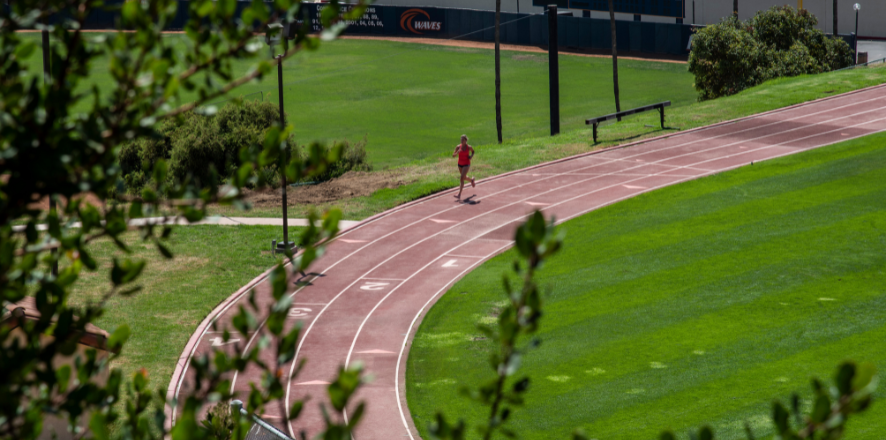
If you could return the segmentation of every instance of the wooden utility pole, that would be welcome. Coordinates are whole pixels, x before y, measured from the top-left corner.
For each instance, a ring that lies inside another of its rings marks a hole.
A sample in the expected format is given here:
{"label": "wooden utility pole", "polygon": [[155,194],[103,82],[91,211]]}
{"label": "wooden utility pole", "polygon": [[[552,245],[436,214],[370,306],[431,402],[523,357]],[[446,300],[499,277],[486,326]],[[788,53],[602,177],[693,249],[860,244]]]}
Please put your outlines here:
{"label": "wooden utility pole", "polygon": [[733,12],[735,17],[738,18],[738,0],[733,0]]}
{"label": "wooden utility pole", "polygon": [[500,24],[501,0],[496,0],[495,23],[495,32],[494,30],[495,44],[494,54],[495,60],[495,95],[496,123],[498,143],[501,144],[503,140],[502,129],[501,104],[501,93],[500,86],[501,82],[500,75]]}
{"label": "wooden utility pole", "polygon": [[608,0],[610,17],[612,52],[613,74],[614,93],[616,109],[617,113],[621,111],[620,106],[619,89],[618,72],[617,51],[616,28],[616,23],[614,13],[614,0]]}

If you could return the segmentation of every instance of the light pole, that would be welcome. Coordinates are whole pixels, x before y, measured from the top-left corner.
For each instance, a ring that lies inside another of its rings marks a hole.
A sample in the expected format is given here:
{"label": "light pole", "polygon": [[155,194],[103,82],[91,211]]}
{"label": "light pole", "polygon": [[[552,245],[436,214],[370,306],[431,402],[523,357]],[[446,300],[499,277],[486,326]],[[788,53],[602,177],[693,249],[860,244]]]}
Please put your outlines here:
{"label": "light pole", "polygon": [[858,64],[858,40],[859,36],[858,31],[858,24],[860,5],[859,3],[855,3],[853,7],[856,13],[855,34],[854,44],[855,58],[855,64]]}
{"label": "light pole", "polygon": [[[44,83],[47,88],[50,86],[51,72],[51,57],[50,36],[47,28],[49,24],[48,16],[44,21],[44,27],[41,33],[42,38],[43,58]],[[58,277],[58,270],[57,249],[51,251],[54,256],[51,272],[54,277]],[[54,197],[50,194],[49,201],[49,208],[50,212],[57,209]]]}
{"label": "light pole", "polygon": [[[281,153],[281,160],[282,204],[283,230],[283,244],[278,243],[278,252],[289,252],[292,248],[292,244],[288,239],[288,209],[286,171],[286,166],[288,157],[286,148]],[[283,89],[283,73],[282,64],[284,57],[282,54],[277,57],[278,61],[278,84],[279,106],[279,113],[281,130],[285,130],[284,106]]]}
{"label": "light pole", "polygon": [[[283,76],[282,63],[288,47],[285,34],[288,29],[282,24],[276,23],[272,23],[268,25],[268,32],[266,36],[266,41],[270,48],[272,57],[277,60],[279,114],[281,131],[285,129],[284,104],[283,91]],[[287,253],[292,251],[293,245],[288,238],[288,208],[287,191],[286,166],[288,157],[287,150],[281,152],[280,164],[282,205],[283,235],[283,242],[277,243],[273,253]],[[274,45],[282,40],[284,47],[284,54],[274,56]]]}

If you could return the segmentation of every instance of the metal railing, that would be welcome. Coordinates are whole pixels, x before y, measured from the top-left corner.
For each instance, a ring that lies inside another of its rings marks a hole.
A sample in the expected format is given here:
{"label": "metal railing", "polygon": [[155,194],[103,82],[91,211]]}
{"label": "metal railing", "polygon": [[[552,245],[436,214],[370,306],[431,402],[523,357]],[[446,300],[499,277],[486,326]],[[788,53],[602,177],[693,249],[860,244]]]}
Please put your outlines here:
{"label": "metal railing", "polygon": [[840,69],[835,70],[835,71],[839,71],[853,69],[859,67],[865,67],[872,64],[882,63],[886,62],[886,58],[882,58],[880,59],[874,60],[864,63],[862,63],[850,66]]}
{"label": "metal railing", "polygon": [[258,416],[250,413],[244,408],[241,400],[234,400],[231,404],[233,411],[239,412],[241,416],[247,417],[252,421],[253,425],[247,433],[245,440],[294,440],[279,429],[270,424]]}

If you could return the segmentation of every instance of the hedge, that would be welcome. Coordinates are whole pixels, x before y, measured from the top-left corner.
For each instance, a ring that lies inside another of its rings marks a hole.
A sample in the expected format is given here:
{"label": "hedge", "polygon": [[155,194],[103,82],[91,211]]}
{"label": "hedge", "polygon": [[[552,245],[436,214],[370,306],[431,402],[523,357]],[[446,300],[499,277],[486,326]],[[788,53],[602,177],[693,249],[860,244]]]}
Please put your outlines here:
{"label": "hedge", "polygon": [[817,18],[805,10],[796,10],[789,6],[782,6],[759,12],[748,21],[740,21],[732,15],[719,23],[699,30],[693,39],[689,62],[689,71],[695,75],[695,86],[699,93],[699,101],[734,94],[773,78],[825,72],[849,66],[853,61],[853,54],[847,43],[839,38],[832,38],[815,28],[818,22]]}

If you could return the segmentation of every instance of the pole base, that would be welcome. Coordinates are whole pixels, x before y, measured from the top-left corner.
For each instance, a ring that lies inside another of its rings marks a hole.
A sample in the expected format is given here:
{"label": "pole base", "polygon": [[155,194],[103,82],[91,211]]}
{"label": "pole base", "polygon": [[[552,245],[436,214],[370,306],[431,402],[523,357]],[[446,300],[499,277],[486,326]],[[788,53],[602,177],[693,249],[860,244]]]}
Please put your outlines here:
{"label": "pole base", "polygon": [[289,242],[287,247],[287,244],[283,242],[277,242],[273,252],[276,254],[284,254],[288,251],[294,254],[297,250],[297,247],[294,242]]}

